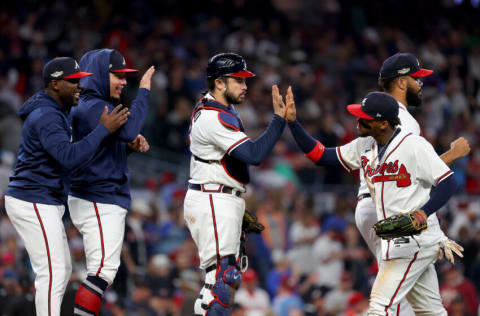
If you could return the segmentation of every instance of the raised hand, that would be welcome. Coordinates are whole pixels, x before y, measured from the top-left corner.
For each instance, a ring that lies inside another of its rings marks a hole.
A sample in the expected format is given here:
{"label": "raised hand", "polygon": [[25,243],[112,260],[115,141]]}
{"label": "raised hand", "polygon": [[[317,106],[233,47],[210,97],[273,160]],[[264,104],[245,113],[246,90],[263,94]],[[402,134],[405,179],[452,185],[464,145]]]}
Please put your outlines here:
{"label": "raised hand", "polygon": [[127,144],[133,150],[139,152],[144,152],[148,151],[150,147],[148,142],[144,136],[140,134],[131,142]]}
{"label": "raised hand", "polygon": [[139,84],[139,88],[144,88],[148,90],[152,89],[151,88],[151,79],[155,71],[155,70],[154,66],[151,66],[143,75]]}
{"label": "raised hand", "polygon": [[455,152],[455,157],[456,155],[457,159],[462,158],[469,154],[470,150],[470,146],[467,140],[463,137],[459,137],[459,138],[452,142],[450,146],[451,150]]}
{"label": "raised hand", "polygon": [[272,89],[272,101],[273,105],[274,113],[282,117],[283,118],[285,118],[286,111],[286,107],[284,103],[282,95],[279,92],[278,86],[273,84]]}
{"label": "raised hand", "polygon": [[286,99],[286,113],[285,118],[287,122],[291,122],[295,120],[296,118],[296,108],[293,93],[290,85],[287,90]]}
{"label": "raised hand", "polygon": [[114,132],[126,123],[130,113],[128,108],[121,108],[124,106],[120,104],[116,107],[108,114],[108,107],[106,106],[100,118],[99,123],[104,125],[108,129],[110,133]]}

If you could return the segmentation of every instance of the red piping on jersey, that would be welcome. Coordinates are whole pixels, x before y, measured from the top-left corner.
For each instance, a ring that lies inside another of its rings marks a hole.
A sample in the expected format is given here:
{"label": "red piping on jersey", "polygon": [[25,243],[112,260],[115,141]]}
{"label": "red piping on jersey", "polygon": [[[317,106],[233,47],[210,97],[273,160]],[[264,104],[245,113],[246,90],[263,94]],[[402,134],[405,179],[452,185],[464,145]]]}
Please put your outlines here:
{"label": "red piping on jersey", "polygon": [[38,210],[36,203],[33,203],[34,209],[36,213],[38,220],[40,224],[45,243],[47,252],[47,257],[49,269],[49,278],[48,299],[48,315],[50,316],[51,314],[51,299],[52,279],[53,278],[52,271],[52,266],[50,254],[48,241],[45,229]]}
{"label": "red piping on jersey", "polygon": [[[407,137],[411,135],[412,135],[412,133],[408,133],[408,134],[404,136],[396,146],[389,152],[384,161],[386,162],[389,157],[400,145],[405,139]],[[382,182],[381,196],[382,208],[384,218],[386,218],[385,210],[384,205],[383,193],[384,189],[384,182]]]}
{"label": "red piping on jersey", "polygon": [[400,314],[400,303],[398,303],[397,308],[397,316],[401,315]]}
{"label": "red piping on jersey", "polygon": [[213,190],[205,189],[204,184],[201,184],[201,188],[202,192],[206,192],[219,193],[222,191],[223,185],[219,185],[219,188],[217,190]]}
{"label": "red piping on jersey", "polygon": [[241,139],[236,142],[231,146],[227,149],[227,154],[230,154],[230,151],[235,148],[235,147],[239,145],[246,140],[250,139],[249,138],[248,136],[246,137],[245,137]]}
{"label": "red piping on jersey", "polygon": [[340,147],[336,147],[337,153],[341,163],[348,172],[351,172],[352,171],[346,164],[343,159],[341,154]]}
{"label": "red piping on jersey", "polygon": [[[220,114],[221,114],[219,110],[218,117],[218,118],[221,124],[232,129],[237,132],[240,131],[240,128],[238,128],[226,122],[221,119]],[[221,111],[225,113],[227,112]]]}
{"label": "red piping on jersey", "polygon": [[394,148],[386,157],[384,161],[386,162],[388,158],[399,146],[404,140],[407,137],[413,134],[411,133],[409,133],[403,137],[400,141]]}
{"label": "red piping on jersey", "polygon": [[104,243],[103,232],[101,222],[97,205],[94,201],[93,203],[96,215],[99,228],[100,236],[101,247],[102,255],[100,265],[96,274],[97,278],[98,277],[104,264],[105,252]]}
{"label": "red piping on jersey", "polygon": [[385,220],[386,216],[384,204],[383,194],[384,188],[384,182],[382,182],[381,195],[382,210],[384,218]]}
{"label": "red piping on jersey", "polygon": [[438,179],[435,184],[436,187],[445,177],[446,177],[452,173],[454,172],[450,170],[444,174],[438,178]]}
{"label": "red piping on jersey", "polygon": [[418,254],[418,250],[414,255],[414,257],[409,264],[406,271],[396,290],[393,296],[390,301],[389,306],[388,304],[385,308],[386,316],[388,316],[388,309],[393,303],[394,299],[398,293],[399,290],[402,284],[406,278],[411,267],[413,263],[416,259]]}

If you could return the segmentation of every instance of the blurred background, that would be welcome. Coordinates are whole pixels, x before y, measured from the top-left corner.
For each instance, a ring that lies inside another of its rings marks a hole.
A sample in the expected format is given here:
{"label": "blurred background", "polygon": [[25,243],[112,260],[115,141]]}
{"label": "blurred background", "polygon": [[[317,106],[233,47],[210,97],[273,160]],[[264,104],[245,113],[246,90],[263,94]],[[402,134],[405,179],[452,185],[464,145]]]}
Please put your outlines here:
{"label": "blurred background", "polygon": [[[87,50],[107,47],[116,49],[124,55],[129,66],[141,69],[141,73],[130,76],[122,101],[127,105],[135,97],[140,76],[150,65],[155,65],[149,111],[143,132],[152,147],[147,154],[132,154],[129,159],[132,181],[132,209],[128,216],[121,266],[114,284],[106,293],[101,315],[192,315],[194,302],[203,281],[194,244],[184,223],[182,205],[188,179],[190,155],[186,141],[191,110],[205,87],[205,68],[209,55],[227,51],[242,54],[257,77],[249,80],[247,102],[238,108],[249,136],[256,139],[272,118],[271,85],[279,84],[283,92],[289,84],[293,86],[299,119],[309,132],[327,146],[341,145],[356,137],[355,122],[344,109],[347,104],[358,101],[369,91],[378,90],[377,75],[383,59],[398,52],[413,52],[425,67],[436,71],[424,80],[423,107],[412,112],[420,123],[424,135],[440,154],[448,149],[451,141],[460,136],[467,138],[472,148],[471,154],[451,166],[460,185],[458,192],[438,214],[446,234],[464,246],[466,255],[453,266],[444,260],[436,263],[442,297],[450,315],[477,315],[480,284],[480,50],[479,0],[398,1],[296,0],[229,0],[193,1],[164,0],[108,1],[2,1],[0,8],[0,194],[4,192],[15,161],[22,125],[15,112],[25,100],[43,87],[41,73],[44,63],[57,56],[74,56],[78,61]],[[337,168],[317,167],[302,155],[287,129],[270,156],[260,167],[251,169],[252,182],[246,195],[247,208],[253,210],[267,229],[259,236],[250,236],[246,243],[251,266],[238,293],[232,315],[297,315],[362,315],[368,306],[368,295],[377,271],[377,264],[354,226],[354,212],[359,177]],[[33,315],[33,275],[26,251],[6,215],[2,200],[0,207],[0,315]],[[72,278],[64,298],[61,315],[72,315],[74,294],[86,272],[82,239],[66,215],[65,222],[74,266]]]}

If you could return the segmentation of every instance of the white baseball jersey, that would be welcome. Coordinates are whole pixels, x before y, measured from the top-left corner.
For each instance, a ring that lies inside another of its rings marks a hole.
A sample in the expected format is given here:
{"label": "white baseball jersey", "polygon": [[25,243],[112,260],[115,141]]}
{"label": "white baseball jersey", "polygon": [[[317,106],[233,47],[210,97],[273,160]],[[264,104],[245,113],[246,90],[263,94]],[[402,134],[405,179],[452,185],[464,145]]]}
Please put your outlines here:
{"label": "white baseball jersey", "polygon": [[[236,173],[244,173],[246,170],[238,170],[237,165],[232,166],[229,162],[227,156],[236,148],[250,139],[234,122],[239,119],[238,116],[219,107],[214,108],[207,105],[194,113],[191,121],[190,140],[190,150],[192,154],[190,165],[190,183],[199,184],[222,184],[226,186],[232,187],[243,192],[245,191],[245,183],[242,176],[238,177]],[[212,100],[215,99],[208,93],[205,98]],[[199,160],[195,157],[211,162],[206,163]],[[240,169],[248,167],[240,166]]]}
{"label": "white baseball jersey", "polygon": [[[420,127],[418,123],[413,116],[409,113],[407,109],[401,102],[397,101],[399,106],[399,112],[398,116],[400,120],[402,131],[409,132],[415,135],[421,135],[421,131]],[[358,196],[369,193],[367,185],[365,181],[363,169],[360,169],[360,185],[358,193]]]}
{"label": "white baseball jersey", "polygon": [[[357,169],[363,169],[366,179],[372,183],[374,192],[373,199],[376,207],[378,219],[383,219],[401,212],[409,212],[419,209],[429,200],[431,188],[450,175],[452,172],[436,153],[431,145],[424,138],[401,130],[384,149],[384,154],[379,162],[378,157],[378,148],[375,140],[371,137],[358,138],[347,144],[337,148],[337,156],[343,166],[349,171]],[[428,227],[425,232],[413,238],[416,242],[411,239],[398,238],[392,242],[382,241],[382,258],[387,260],[402,257],[410,257],[417,251],[419,247],[430,246],[444,239],[436,215],[432,214],[428,219]]]}

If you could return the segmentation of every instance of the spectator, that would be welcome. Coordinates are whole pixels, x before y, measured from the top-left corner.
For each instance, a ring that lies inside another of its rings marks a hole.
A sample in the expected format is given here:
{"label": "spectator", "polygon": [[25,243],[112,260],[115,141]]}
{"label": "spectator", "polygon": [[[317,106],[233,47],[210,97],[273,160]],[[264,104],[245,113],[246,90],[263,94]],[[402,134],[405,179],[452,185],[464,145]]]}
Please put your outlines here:
{"label": "spectator", "polygon": [[292,311],[297,309],[301,310],[303,307],[303,302],[299,296],[295,293],[295,289],[289,277],[282,277],[281,284],[279,290],[273,301],[272,308],[277,316],[288,316]]}
{"label": "spectator", "polygon": [[270,307],[270,302],[269,297],[266,291],[258,287],[258,276],[254,269],[249,268],[246,272],[243,273],[242,278],[243,283],[239,290],[237,290],[235,297],[235,302],[241,305],[245,308],[245,312],[246,316],[261,316],[266,315]]}
{"label": "spectator", "polygon": [[469,280],[464,277],[458,267],[452,266],[446,273],[444,282],[440,287],[440,293],[442,297],[443,303],[447,310],[450,315],[456,298],[458,297],[465,302],[465,310],[466,314],[474,315],[477,313],[479,304],[478,299],[478,295],[475,288],[474,284]]}

